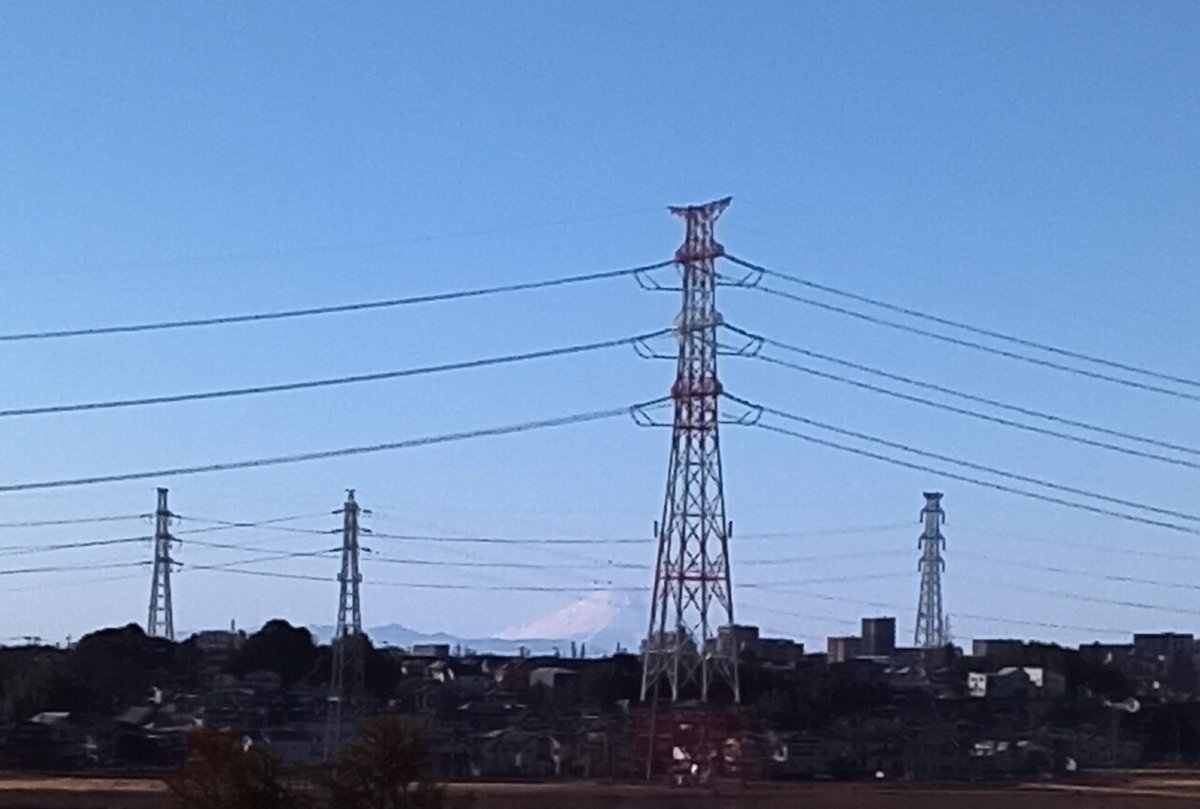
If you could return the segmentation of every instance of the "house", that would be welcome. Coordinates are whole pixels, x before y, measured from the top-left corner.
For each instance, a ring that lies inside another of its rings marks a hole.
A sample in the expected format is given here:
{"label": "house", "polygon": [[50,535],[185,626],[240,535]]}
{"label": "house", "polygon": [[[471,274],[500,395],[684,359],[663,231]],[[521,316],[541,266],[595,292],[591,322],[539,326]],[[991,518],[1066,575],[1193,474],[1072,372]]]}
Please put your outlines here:
{"label": "house", "polygon": [[18,722],[8,729],[4,746],[0,751],[0,759],[6,767],[32,769],[76,769],[100,763],[100,747],[96,740],[100,736],[92,724],[68,712],[42,712],[26,720]]}
{"label": "house", "polygon": [[842,637],[828,637],[827,642],[828,662],[833,663],[842,663],[853,659],[861,654],[862,638],[855,636],[846,636]]}
{"label": "house", "polygon": [[993,666],[1020,666],[1024,661],[1026,645],[1024,641],[1017,639],[975,639],[972,645],[972,656],[978,658],[987,658]]}
{"label": "house", "polygon": [[555,699],[561,701],[574,701],[582,695],[582,679],[577,671],[561,667],[544,666],[532,669],[529,674],[529,684],[531,689],[541,687],[551,691]]}
{"label": "house", "polygon": [[1038,667],[1020,667],[1010,666],[1001,669],[994,673],[970,672],[967,679],[967,688],[969,697],[996,699],[1037,698],[1042,699],[1061,698],[1066,693],[1066,680],[1063,675]]}
{"label": "house", "polygon": [[560,775],[566,754],[564,747],[549,733],[511,728],[503,728],[476,735],[471,756],[471,775],[477,778],[545,778]]}

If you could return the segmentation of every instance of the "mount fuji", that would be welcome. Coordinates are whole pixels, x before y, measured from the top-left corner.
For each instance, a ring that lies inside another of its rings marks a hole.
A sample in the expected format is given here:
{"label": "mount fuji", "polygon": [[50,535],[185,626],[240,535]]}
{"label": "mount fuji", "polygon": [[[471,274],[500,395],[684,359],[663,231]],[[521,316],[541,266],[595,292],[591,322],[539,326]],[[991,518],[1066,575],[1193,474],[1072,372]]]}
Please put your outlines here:
{"label": "mount fuji", "polygon": [[[425,632],[397,624],[390,624],[367,628],[367,634],[376,645],[407,647],[417,644],[446,644],[468,648],[481,653],[518,654],[523,648],[532,654],[565,653],[572,642],[585,645],[591,654],[609,654],[618,649],[636,651],[644,632],[649,609],[641,600],[598,591],[525,623],[509,627],[491,636],[479,637],[464,637],[441,632]],[[333,636],[334,626],[308,626],[317,641],[328,643]]]}

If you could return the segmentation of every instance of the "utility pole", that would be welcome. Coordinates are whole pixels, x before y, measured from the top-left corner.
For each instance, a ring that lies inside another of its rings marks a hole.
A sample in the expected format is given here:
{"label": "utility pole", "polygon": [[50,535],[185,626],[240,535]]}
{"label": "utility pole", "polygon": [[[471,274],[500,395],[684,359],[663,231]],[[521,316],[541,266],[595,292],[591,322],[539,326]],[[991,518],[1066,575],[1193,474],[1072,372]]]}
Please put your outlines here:
{"label": "utility pole", "polygon": [[174,561],[171,557],[171,550],[173,538],[170,532],[171,521],[174,516],[168,507],[168,488],[157,488],[157,506],[155,514],[156,526],[154,542],[154,560],[146,632],[150,636],[175,641],[171,584],[171,574]]}
{"label": "utility pole", "polygon": [[362,578],[359,566],[359,516],[366,512],[356,503],[354,489],[347,489],[347,498],[340,512],[343,516],[342,547],[342,566],[339,575],[340,591],[337,624],[331,645],[332,667],[324,756],[329,759],[340,746],[343,718],[360,706],[365,686],[364,657],[360,591]]}
{"label": "utility pole", "polygon": [[[716,260],[725,250],[713,237],[714,223],[731,201],[727,198],[702,205],[669,209],[685,221],[686,238],[674,257],[682,272],[682,308],[675,325],[678,337],[677,374],[670,393],[674,403],[673,429],[668,478],[661,522],[656,525],[658,549],[649,628],[643,653],[642,701],[651,700],[656,711],[661,681],[665,679],[672,703],[680,700],[686,687],[696,689],[702,702],[708,702],[713,684],[720,679],[729,689],[735,702],[740,700],[736,638],[732,637],[734,617],[728,548],[731,527],[726,521],[718,431],[718,403],[722,390],[717,375],[717,328],[722,320],[715,307]],[[729,643],[721,643],[710,619],[710,607],[716,607],[711,619],[730,626]]]}
{"label": "utility pole", "polygon": [[947,622],[943,610],[941,575],[945,568],[942,552],[947,544],[939,528],[945,520],[945,514],[941,506],[942,492],[925,492],[926,503],[919,516],[925,527],[917,545],[922,552],[918,565],[921,576],[921,583],[914,640],[914,644],[920,648],[943,648],[949,642]]}

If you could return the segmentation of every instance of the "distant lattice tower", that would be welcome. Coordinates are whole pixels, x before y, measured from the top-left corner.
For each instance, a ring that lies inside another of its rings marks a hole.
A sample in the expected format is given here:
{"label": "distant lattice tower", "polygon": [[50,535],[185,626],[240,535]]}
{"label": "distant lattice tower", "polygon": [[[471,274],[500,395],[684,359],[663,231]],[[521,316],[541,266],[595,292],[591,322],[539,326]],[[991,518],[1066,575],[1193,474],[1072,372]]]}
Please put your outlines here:
{"label": "distant lattice tower", "polygon": [[151,588],[146,629],[147,636],[162,637],[173,641],[175,638],[171,582],[171,574],[174,561],[171,556],[173,538],[170,532],[171,521],[174,516],[168,508],[168,488],[157,488],[157,506],[155,514],[156,527],[154,542],[154,556]]}
{"label": "distant lattice tower", "polygon": [[725,251],[713,236],[714,223],[730,202],[728,198],[703,205],[671,208],[671,212],[685,220],[686,238],[674,257],[682,273],[682,308],[675,326],[678,338],[677,373],[670,393],[674,403],[673,431],[668,479],[661,522],[658,527],[658,550],[649,628],[643,652],[642,700],[658,701],[660,682],[665,680],[672,703],[693,695],[707,702],[714,682],[723,681],[736,701],[740,698],[736,642],[718,643],[718,624],[734,625],[734,614],[728,552],[729,526],[726,519],[718,429],[718,404],[722,389],[717,377],[717,329],[721,319],[715,305],[716,276],[715,262]]}
{"label": "distant lattice tower", "polygon": [[364,512],[356,502],[354,490],[349,489],[341,512],[343,519],[342,565],[338,578],[340,585],[339,605],[336,629],[331,643],[332,667],[325,744],[325,756],[330,757],[340,745],[343,720],[360,707],[365,688],[364,638],[362,628],[360,587],[362,580],[359,564],[359,515]]}
{"label": "distant lattice tower", "polygon": [[941,506],[942,492],[925,492],[926,503],[920,514],[924,527],[918,546],[922,553],[918,564],[921,575],[921,583],[914,640],[915,645],[920,648],[937,648],[945,646],[949,642],[947,621],[943,609],[941,577],[946,565],[941,554],[947,544],[940,529],[945,520],[945,514]]}

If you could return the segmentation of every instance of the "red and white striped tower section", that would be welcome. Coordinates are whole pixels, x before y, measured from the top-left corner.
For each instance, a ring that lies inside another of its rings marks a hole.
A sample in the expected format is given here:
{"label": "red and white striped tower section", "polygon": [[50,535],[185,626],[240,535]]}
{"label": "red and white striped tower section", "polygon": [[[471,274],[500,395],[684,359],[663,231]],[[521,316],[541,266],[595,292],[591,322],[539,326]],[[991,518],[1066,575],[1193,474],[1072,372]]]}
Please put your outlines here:
{"label": "red and white striped tower section", "polygon": [[658,554],[648,635],[643,648],[642,700],[657,703],[664,680],[672,702],[694,697],[707,702],[716,684],[723,684],[735,702],[740,698],[736,642],[717,631],[721,625],[734,625],[734,614],[728,552],[729,527],[726,518],[718,428],[718,403],[722,390],[717,374],[717,329],[722,319],[715,307],[716,261],[725,251],[713,236],[714,223],[731,201],[727,198],[702,205],[669,209],[686,223],[686,238],[674,257],[682,272],[683,305],[675,327],[679,342],[676,379],[670,393],[675,404],[668,479],[662,517],[658,527]]}

